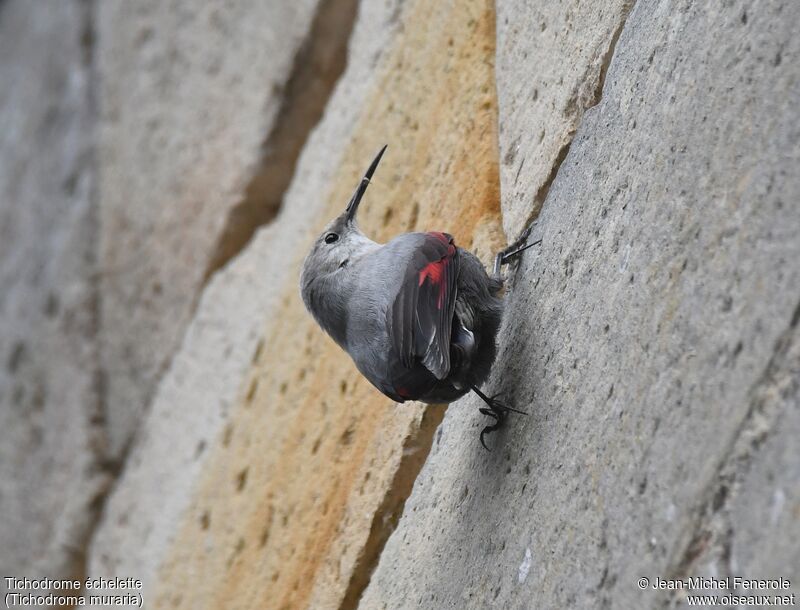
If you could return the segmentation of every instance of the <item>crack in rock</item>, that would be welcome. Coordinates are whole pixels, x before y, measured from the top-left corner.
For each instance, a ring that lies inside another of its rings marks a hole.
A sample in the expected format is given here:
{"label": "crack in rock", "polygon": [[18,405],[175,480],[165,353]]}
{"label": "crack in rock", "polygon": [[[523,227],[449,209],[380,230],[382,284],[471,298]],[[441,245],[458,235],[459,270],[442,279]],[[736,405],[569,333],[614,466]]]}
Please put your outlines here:
{"label": "crack in rock", "polygon": [[[263,144],[261,167],[249,183],[242,201],[231,210],[215,247],[204,277],[204,286],[212,274],[243,249],[257,229],[274,218],[294,173],[295,165],[309,135],[320,119],[334,88],[346,66],[348,42],[355,22],[357,5],[356,0],[323,0],[317,10],[306,40],[297,52],[279,111],[272,130]],[[90,508],[92,515],[88,531],[80,533],[77,540],[65,549],[71,557],[70,575],[82,580],[88,573],[89,549],[103,519],[107,502],[120,480],[141,428],[137,427],[114,459],[108,453],[106,403],[106,373],[100,361],[95,383],[98,406],[91,416],[93,429],[98,430],[92,448],[97,454],[98,468],[105,473],[106,479],[91,501]],[[89,98],[87,104],[96,109],[96,0],[82,0],[85,21],[81,35],[83,58],[90,75]],[[98,334],[101,290],[96,276],[93,307]],[[170,365],[171,356],[163,364],[156,378],[156,386]],[[192,309],[196,310],[201,296],[202,288],[196,296]],[[91,196],[97,198],[96,187]]]}
{"label": "crack in rock", "polygon": [[[735,431],[694,511],[690,526],[682,541],[673,549],[673,557],[668,563],[667,575],[671,579],[684,578],[692,573],[699,559],[717,550],[722,561],[726,575],[732,575],[731,552],[733,530],[728,507],[736,492],[741,476],[748,471],[757,453],[763,446],[766,439],[775,428],[775,423],[787,404],[781,397],[797,391],[800,384],[797,373],[800,368],[800,341],[797,330],[800,319],[800,301],[794,311],[787,328],[776,341],[772,354],[763,372],[748,393],[750,400],[749,408]],[[676,601],[675,597],[664,600],[662,607],[667,608],[673,606]],[[781,392],[773,392],[776,387],[781,388]]]}
{"label": "crack in rock", "polygon": [[345,594],[338,610],[356,610],[363,592],[369,584],[373,572],[377,565],[387,540],[396,527],[415,482],[430,452],[436,431],[443,419],[447,408],[434,406],[426,408],[422,416],[417,430],[406,438],[403,447],[401,460],[380,506],[374,513],[368,538],[354,568]]}
{"label": "crack in rock", "polygon": [[306,39],[296,54],[279,110],[272,127],[263,144],[260,166],[246,188],[244,197],[229,213],[205,272],[204,283],[247,245],[258,228],[272,221],[279,212],[284,195],[292,180],[298,159],[314,127],[318,124],[336,84],[343,73],[347,62],[347,47],[355,21],[357,8],[357,0],[321,0]]}
{"label": "crack in rock", "polygon": [[[601,62],[598,80],[593,94],[588,104],[576,112],[580,115],[575,127],[567,135],[567,141],[559,150],[548,175],[533,197],[533,209],[523,226],[528,227],[537,219],[546,200],[552,185],[569,153],[575,135],[579,130],[586,112],[598,105],[602,100],[608,70],[615,54],[617,45],[628,19],[636,4],[635,0],[625,4],[622,10],[620,20],[612,35],[611,39]],[[567,106],[578,106],[578,99],[574,97]]]}

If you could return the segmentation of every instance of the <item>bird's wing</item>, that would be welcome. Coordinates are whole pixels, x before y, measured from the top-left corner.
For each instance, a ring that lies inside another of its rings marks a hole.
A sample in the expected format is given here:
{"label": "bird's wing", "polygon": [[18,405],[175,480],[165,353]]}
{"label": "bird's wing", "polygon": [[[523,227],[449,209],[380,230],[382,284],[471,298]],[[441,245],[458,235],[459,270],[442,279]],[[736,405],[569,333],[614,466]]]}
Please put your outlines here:
{"label": "bird's wing", "polygon": [[421,234],[423,238],[414,250],[405,269],[402,283],[388,313],[388,319],[392,340],[403,366],[411,368],[417,359],[439,379],[446,378],[450,369],[450,347],[451,325],[455,306],[459,265],[458,252],[451,235],[438,232]]}

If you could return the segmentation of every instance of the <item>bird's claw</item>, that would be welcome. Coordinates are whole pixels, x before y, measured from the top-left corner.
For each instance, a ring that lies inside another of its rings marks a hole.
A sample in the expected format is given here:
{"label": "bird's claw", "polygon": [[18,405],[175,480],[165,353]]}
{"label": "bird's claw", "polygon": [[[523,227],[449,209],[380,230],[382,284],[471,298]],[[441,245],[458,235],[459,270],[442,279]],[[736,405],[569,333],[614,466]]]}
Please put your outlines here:
{"label": "bird's claw", "polygon": [[478,409],[480,413],[488,416],[493,418],[497,421],[502,420],[505,416],[504,412],[494,410],[490,408],[484,408],[486,407]]}
{"label": "bird's claw", "polygon": [[541,239],[526,245],[527,240],[533,229],[533,224],[526,228],[515,242],[503,250],[497,253],[493,270],[494,277],[500,277],[500,268],[504,265],[510,262],[524,251],[533,246],[541,243]]}
{"label": "bird's claw", "polygon": [[483,428],[480,434],[480,442],[486,450],[490,450],[485,442],[485,435],[495,431],[502,425],[508,412],[512,412],[527,415],[526,412],[509,407],[499,400],[498,397],[502,396],[502,392],[489,397],[484,394],[478,388],[473,386],[472,388],[485,403],[487,406],[479,409],[480,413],[494,419],[494,423]]}
{"label": "bird's claw", "polygon": [[484,435],[492,432],[498,429],[499,424],[495,424],[493,425],[488,425],[483,428],[480,434],[480,442],[486,451],[491,451],[491,449],[485,444]]}
{"label": "bird's claw", "polygon": [[533,229],[533,225],[530,225],[522,232],[515,242],[507,247],[503,252],[506,256],[510,252],[517,249],[525,244]]}
{"label": "bird's claw", "polygon": [[505,413],[501,411],[497,411],[491,408],[479,408],[480,413],[491,417],[495,420],[495,424],[488,425],[483,428],[480,434],[480,441],[482,445],[487,451],[491,451],[485,442],[485,435],[496,431],[502,424],[505,417]]}
{"label": "bird's claw", "polygon": [[488,397],[487,403],[493,412],[505,415],[508,411],[520,414],[527,415],[529,414],[527,412],[510,407],[500,400],[505,393],[504,391]]}

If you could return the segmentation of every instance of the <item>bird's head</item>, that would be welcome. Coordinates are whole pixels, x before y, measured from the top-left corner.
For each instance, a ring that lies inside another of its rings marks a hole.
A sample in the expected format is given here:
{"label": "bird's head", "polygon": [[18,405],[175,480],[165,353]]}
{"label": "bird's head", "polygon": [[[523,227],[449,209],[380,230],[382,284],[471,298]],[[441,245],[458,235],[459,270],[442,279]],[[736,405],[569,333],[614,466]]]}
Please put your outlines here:
{"label": "bird's head", "polygon": [[361,180],[343,213],[331,221],[315,241],[304,262],[301,280],[301,287],[304,293],[310,283],[320,276],[334,273],[346,269],[349,263],[376,245],[360,231],[355,220],[359,205],[369,183],[386,148],[385,145],[378,153]]}

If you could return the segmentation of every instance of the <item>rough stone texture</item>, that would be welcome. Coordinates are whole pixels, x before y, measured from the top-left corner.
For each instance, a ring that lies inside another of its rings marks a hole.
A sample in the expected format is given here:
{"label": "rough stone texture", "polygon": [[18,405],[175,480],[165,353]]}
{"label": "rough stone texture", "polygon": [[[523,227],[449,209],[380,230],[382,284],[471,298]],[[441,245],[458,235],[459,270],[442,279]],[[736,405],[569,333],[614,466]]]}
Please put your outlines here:
{"label": "rough stone texture", "polygon": [[[482,420],[471,397],[451,406],[394,534],[388,542],[359,608],[663,607],[681,603],[680,596],[637,589],[637,578],[699,575],[784,576],[798,583],[800,519],[797,491],[798,343],[800,261],[799,88],[800,45],[794,31],[800,12],[796,3],[638,1],[628,18],[611,61],[600,104],[587,112],[550,189],[537,228],[545,243],[525,258],[516,272],[490,392],[504,390],[508,401],[528,410],[494,438],[494,451],[487,455],[475,441]],[[497,82],[525,82],[537,71],[541,58],[531,57]],[[504,127],[500,158],[512,151],[517,136]]]}
{"label": "rough stone texture", "polygon": [[91,548],[89,569],[91,576],[134,575],[144,581],[149,592],[161,557],[173,537],[176,524],[187,505],[191,490],[204,463],[207,448],[218,434],[227,418],[257,347],[264,312],[273,307],[276,296],[269,283],[280,272],[276,265],[265,266],[275,231],[272,226],[225,271],[214,276],[206,289],[184,340],[160,386],[150,411],[144,421],[135,447],[126,461],[126,468],[109,499]]}
{"label": "rough stone texture", "polygon": [[[207,276],[237,252],[258,225],[274,217],[299,147],[322,109],[329,89],[340,72],[355,0],[305,0],[294,2],[241,1],[227,6],[199,5],[184,0],[131,2],[120,0],[98,2],[98,53],[100,81],[99,197],[101,202],[102,324],[102,357],[108,372],[108,409],[111,450],[117,456],[125,449],[159,378],[181,340]],[[319,16],[331,22],[333,32],[314,25]]]}
{"label": "rough stone texture", "polygon": [[401,228],[441,226],[461,235],[461,243],[481,249],[484,254],[499,246],[496,105],[491,61],[494,51],[494,15],[485,1],[438,8],[419,1],[406,6],[389,2],[362,4],[346,72],[306,148],[280,214],[208,287],[185,341],[164,379],[126,472],[110,500],[92,551],[92,575],[136,574],[147,582],[147,600],[156,607],[281,607],[285,604],[318,608],[354,607],[425,456],[442,411],[410,405],[399,409],[366,383],[304,311],[298,293],[299,267],[310,242],[327,219],[341,210],[375,150],[386,140],[391,146],[363,208],[362,226],[381,239]]}
{"label": "rough stone texture", "polygon": [[[409,405],[400,409],[376,392],[306,314],[299,299],[297,278],[311,235],[293,242],[293,249],[276,248],[292,271],[287,281],[279,287],[280,303],[268,316],[277,323],[265,325],[263,346],[242,386],[241,398],[220,437],[216,439],[167,559],[161,565],[153,600],[156,608],[240,607],[309,608],[354,608],[384,537],[394,521],[430,441],[442,412]],[[324,202],[311,217],[314,233],[344,206],[372,154],[383,140],[391,145],[381,172],[374,181],[360,222],[369,232],[383,239],[401,227],[441,226],[451,230],[470,246],[470,237],[481,233],[484,245],[498,246],[496,118],[492,64],[480,60],[493,54],[494,15],[485,1],[447,6],[418,1],[387,17],[400,20],[397,34],[378,61],[370,88],[358,98],[361,113]],[[325,120],[337,123],[339,114],[353,99],[333,100]],[[294,205],[307,208],[307,200],[295,200],[287,198],[287,216]],[[326,140],[318,145],[329,151],[337,142]]]}
{"label": "rough stone texture", "polygon": [[[89,23],[81,2],[29,3],[22,0],[0,4],[0,157],[0,445],[0,575],[71,577],[83,571],[83,550],[96,507],[93,503],[107,481],[101,467],[104,451],[96,353],[96,291],[94,285],[94,259],[91,245],[96,235],[96,213],[92,202],[90,54]],[[5,593],[5,580],[1,580],[0,593]]]}
{"label": "rough stone texture", "polygon": [[[683,596],[637,589],[637,578],[700,576],[786,577],[800,583],[800,477],[797,438],[800,428],[800,149],[799,7],[793,2],[622,0],[604,4],[499,2],[497,21],[491,1],[365,0],[354,18],[355,0],[235,3],[204,8],[184,1],[32,3],[10,0],[0,3],[0,79],[0,147],[0,575],[141,577],[147,608],[506,608],[683,607]],[[542,245],[527,252],[511,278],[498,362],[487,390],[528,411],[491,438],[492,454],[479,447],[480,403],[468,397],[448,409],[393,405],[368,385],[302,309],[296,281],[303,256],[319,228],[344,205],[376,149],[391,145],[360,212],[362,228],[380,240],[411,229],[446,229],[485,259],[538,214]],[[94,65],[102,78],[100,153],[92,156]],[[138,434],[131,435],[151,392],[155,397]],[[123,459],[122,474],[107,497],[108,478]]]}
{"label": "rough stone texture", "polygon": [[[358,104],[338,102],[342,109],[336,122],[330,122],[324,132],[313,137],[297,168],[297,176],[275,221],[261,230],[241,255],[212,277],[198,305],[193,321],[159,388],[123,475],[110,498],[92,547],[90,574],[106,576],[138,574],[148,585],[148,592],[190,499],[192,489],[205,466],[208,446],[219,436],[237,400],[242,400],[255,353],[264,349],[263,331],[282,295],[275,287],[290,283],[292,270],[283,255],[307,235],[309,219],[315,219],[323,200],[320,194],[338,169],[342,150],[333,143],[347,139],[358,116]],[[361,98],[371,81],[371,66],[393,28],[382,26],[394,10],[391,4],[361,16],[361,33],[355,35],[363,58],[348,61],[348,77],[340,84],[333,99],[355,100]]]}
{"label": "rough stone texture", "polygon": [[598,103],[608,64],[632,0],[614,0],[610,2],[530,2],[526,0],[499,0],[497,4],[497,84],[499,104],[499,126],[503,152],[501,160],[503,226],[509,239],[513,239],[540,211],[550,185],[586,110]]}
{"label": "rough stone texture", "polygon": [[797,457],[797,440],[800,436],[800,410],[798,406],[798,382],[800,375],[800,344],[796,331],[785,338],[787,353],[781,353],[758,398],[756,418],[768,417],[767,422],[757,421],[743,440],[741,450],[736,456],[748,457],[747,443],[752,442],[762,446],[757,460],[752,460],[738,471],[734,470],[734,483],[739,487],[725,514],[728,525],[735,524],[734,528],[718,528],[721,535],[730,534],[730,543],[720,548],[730,548],[730,568],[735,573],[750,574],[762,578],[781,573],[787,565],[800,566],[800,552],[796,540],[800,485],[800,474]]}

